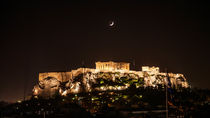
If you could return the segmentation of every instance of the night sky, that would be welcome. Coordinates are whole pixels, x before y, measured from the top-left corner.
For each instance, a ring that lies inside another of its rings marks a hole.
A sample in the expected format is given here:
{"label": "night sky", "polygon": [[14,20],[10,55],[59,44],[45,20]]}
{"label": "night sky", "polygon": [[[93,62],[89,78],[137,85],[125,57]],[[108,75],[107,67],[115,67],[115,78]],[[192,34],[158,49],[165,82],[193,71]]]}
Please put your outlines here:
{"label": "night sky", "polygon": [[[184,74],[192,87],[209,88],[210,80],[210,58],[209,33],[210,19],[208,9],[209,3],[202,1],[186,1],[180,0],[172,2],[154,2],[150,0],[144,0],[141,2],[130,0],[129,1],[121,0],[117,1],[97,2],[95,1],[85,2],[46,1],[38,2],[13,2],[1,3],[1,37],[1,55],[0,100],[12,101],[22,99],[25,85],[27,95],[31,95],[33,86],[38,83],[38,73],[50,71],[68,71],[81,67],[84,62],[85,67],[95,68],[95,61],[120,61],[132,63],[135,59],[135,68],[131,63],[131,69],[140,70],[142,65],[159,66],[162,72],[166,67],[169,72],[180,73]],[[115,22],[114,27],[109,27],[110,20]]]}

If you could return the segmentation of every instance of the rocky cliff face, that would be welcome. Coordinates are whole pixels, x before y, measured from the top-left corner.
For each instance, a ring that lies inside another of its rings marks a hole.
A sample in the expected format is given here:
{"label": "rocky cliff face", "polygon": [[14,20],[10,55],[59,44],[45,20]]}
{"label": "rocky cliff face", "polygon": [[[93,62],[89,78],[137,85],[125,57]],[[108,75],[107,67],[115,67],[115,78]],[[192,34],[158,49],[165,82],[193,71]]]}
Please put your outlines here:
{"label": "rocky cliff face", "polygon": [[[45,75],[45,78],[40,79],[39,84],[35,86],[33,90],[34,94],[35,95],[39,95],[45,97],[52,97],[52,96],[57,94],[64,95],[82,92],[101,91],[111,91],[124,90],[132,86],[137,88],[140,87],[146,87],[151,86],[157,88],[163,86],[166,82],[168,76],[172,87],[188,87],[186,80],[182,74],[177,74],[169,73],[167,77],[165,73],[154,74],[150,75],[152,74],[145,72],[137,73],[139,72],[106,72],[86,71],[82,71],[82,69],[81,69],[77,71],[75,70],[71,77],[65,81],[62,81],[54,76],[55,77],[51,77],[49,73],[49,75]],[[72,76],[75,75],[77,76]]]}

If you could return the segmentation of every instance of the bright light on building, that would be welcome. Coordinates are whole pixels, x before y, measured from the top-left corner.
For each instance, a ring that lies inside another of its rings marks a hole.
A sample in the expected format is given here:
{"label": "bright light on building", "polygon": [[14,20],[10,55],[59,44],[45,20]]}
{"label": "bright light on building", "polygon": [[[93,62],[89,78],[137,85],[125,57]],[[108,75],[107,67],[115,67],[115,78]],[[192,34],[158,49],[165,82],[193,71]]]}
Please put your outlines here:
{"label": "bright light on building", "polygon": [[[189,86],[183,74],[165,73],[163,73],[159,71],[159,67],[156,67],[142,66],[142,71],[140,71],[130,70],[130,65],[129,63],[119,62],[107,61],[109,62],[96,62],[96,67],[95,69],[89,68],[79,68],[75,70],[73,70],[69,72],[54,72],[40,73],[39,75],[39,79],[40,83],[34,87],[33,92],[35,96],[42,94],[46,94],[46,91],[50,91],[50,95],[52,96],[55,91],[59,90],[60,95],[65,96],[70,93],[89,92],[96,90],[98,91],[115,90],[123,90],[127,89],[134,83],[136,84],[134,84],[136,88],[143,87],[148,87],[148,86],[157,88],[157,85],[162,85],[167,84],[167,76],[168,74],[171,79],[173,87],[179,85],[186,88],[189,87]],[[61,90],[60,83],[65,82],[66,82],[65,87],[66,87],[64,92],[62,87],[62,89]],[[92,86],[96,84],[96,87]],[[113,82],[113,85],[109,85],[112,84]]]}

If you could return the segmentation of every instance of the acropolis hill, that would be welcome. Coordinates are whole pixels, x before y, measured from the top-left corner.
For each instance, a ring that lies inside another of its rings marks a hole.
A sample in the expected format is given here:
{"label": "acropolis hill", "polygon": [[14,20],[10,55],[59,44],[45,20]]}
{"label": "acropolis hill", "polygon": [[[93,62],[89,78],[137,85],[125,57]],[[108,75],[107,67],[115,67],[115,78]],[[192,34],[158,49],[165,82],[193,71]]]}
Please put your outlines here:
{"label": "acropolis hill", "polygon": [[88,92],[95,91],[118,90],[122,90],[126,89],[131,86],[131,84],[136,86],[136,88],[141,87],[146,87],[150,86],[153,87],[157,87],[164,86],[168,81],[167,77],[169,77],[170,82],[172,87],[176,88],[178,87],[182,87],[186,88],[189,87],[189,86],[183,74],[166,73],[162,72],[159,71],[159,67],[156,67],[142,66],[141,71],[130,70],[130,65],[129,63],[108,61],[109,62],[96,62],[96,67],[95,69],[91,68],[79,68],[75,70],[73,70],[69,72],[51,72],[39,73],[39,85],[34,86],[34,95],[39,95],[50,91],[51,95],[57,91],[58,90],[61,95],[65,95],[71,93]]}

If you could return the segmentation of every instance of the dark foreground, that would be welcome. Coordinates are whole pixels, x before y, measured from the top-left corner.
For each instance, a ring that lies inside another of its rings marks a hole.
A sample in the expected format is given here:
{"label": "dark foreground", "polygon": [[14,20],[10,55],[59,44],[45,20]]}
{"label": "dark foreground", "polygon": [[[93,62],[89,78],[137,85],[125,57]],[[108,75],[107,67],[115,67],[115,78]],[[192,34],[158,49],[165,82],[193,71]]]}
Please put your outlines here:
{"label": "dark foreground", "polygon": [[[49,99],[37,98],[32,97],[31,99],[26,101],[9,104],[4,102],[0,102],[0,114],[1,118],[71,118],[90,118],[94,117],[98,118],[109,117],[135,118],[162,118],[166,117],[166,108],[165,93],[164,89],[157,89],[148,88],[144,89],[140,89],[136,90],[132,89],[125,91],[114,91],[99,92],[85,93],[70,95],[63,97],[59,96],[55,96]],[[170,118],[184,117],[188,118],[189,117],[197,118],[208,117],[210,114],[210,90],[186,89],[182,89],[180,90],[173,90],[173,93],[169,93],[168,100],[168,114]]]}

